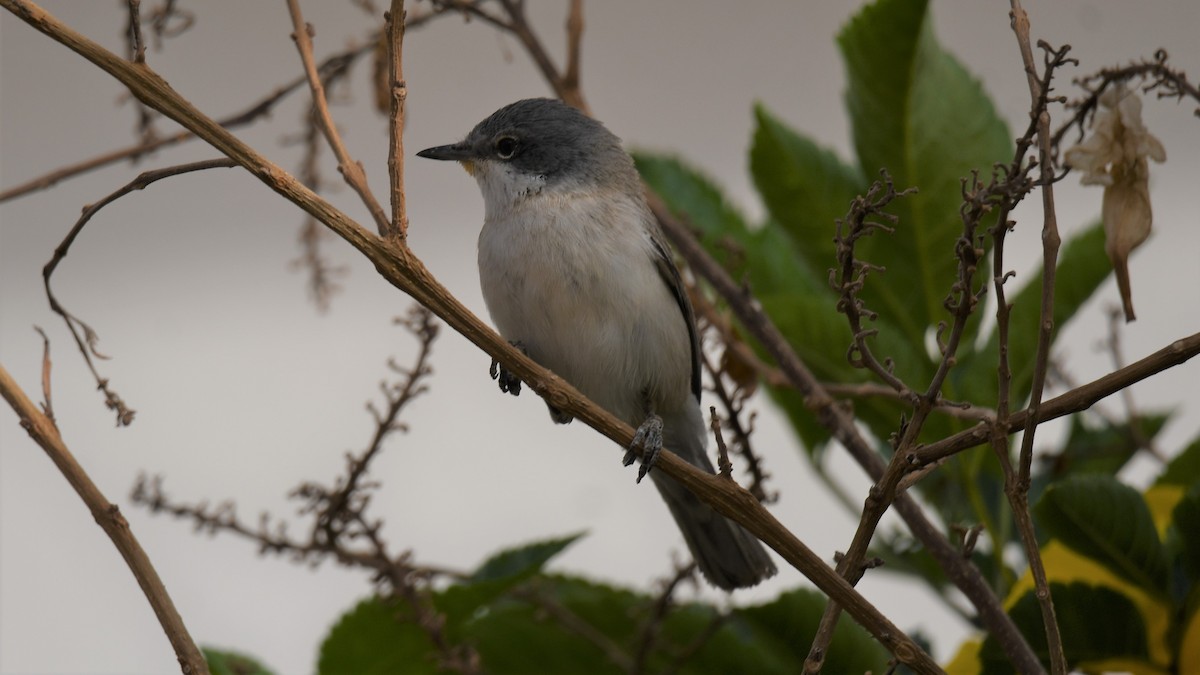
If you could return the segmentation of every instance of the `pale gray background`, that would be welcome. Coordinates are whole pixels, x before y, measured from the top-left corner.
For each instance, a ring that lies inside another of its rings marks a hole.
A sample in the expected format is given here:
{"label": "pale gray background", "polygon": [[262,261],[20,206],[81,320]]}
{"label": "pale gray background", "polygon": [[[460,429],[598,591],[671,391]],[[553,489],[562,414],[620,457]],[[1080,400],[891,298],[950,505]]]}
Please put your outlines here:
{"label": "pale gray background", "polygon": [[[365,443],[372,425],[363,409],[392,354],[407,363],[414,343],[389,321],[410,304],[347,247],[331,240],[325,250],[352,270],[329,315],[319,317],[305,296],[303,277],[288,271],[302,214],[237,169],[171,179],[110,206],[88,227],[55,279],[61,299],[102,334],[102,349],[116,358],[100,366],[139,414],[133,427],[117,431],[61,323],[46,307],[39,270],[84,205],[117,188],[139,170],[216,155],[197,143],[130,166],[109,168],[0,206],[0,361],[36,397],[42,345],[32,326],[46,327],[53,342],[55,407],[65,439],[106,495],[121,505],[199,643],[245,649],[283,673],[307,673],[330,621],[370,590],[364,574],[327,566],[314,571],[277,559],[258,559],[252,545],[228,536],[197,537],[188,525],[129,506],[126,494],[139,472],[163,473],[169,494],[186,501],[235,499],[244,518],[294,512],[284,495],[303,479],[327,480],[342,468],[342,453]],[[436,345],[434,390],[405,413],[413,433],[392,443],[372,468],[385,487],[374,500],[390,541],[432,564],[468,569],[500,546],[587,529],[591,533],[552,566],[643,589],[685,550],[657,495],[620,467],[617,449],[584,426],[553,427],[536,397],[502,398],[486,375],[489,359],[449,330]],[[593,2],[588,4],[582,81],[595,113],[632,146],[680,153],[726,187],[738,206],[756,217],[762,212],[745,171],[754,100],[848,158],[850,143],[841,97],[845,78],[832,36],[861,3]],[[8,412],[0,411],[0,665],[2,673],[168,673],[176,670],[174,656],[128,570],[66,483]],[[72,161],[130,143],[134,117],[116,83],[84,61],[6,14],[0,16],[0,186],[7,187]],[[1169,163],[1151,168],[1157,233],[1131,263],[1140,320],[1123,333],[1133,359],[1197,330],[1198,243],[1195,195],[1200,170],[1200,127],[1188,107],[1151,102],[1145,118],[1168,148]],[[450,18],[410,33],[404,49],[409,98],[408,151],[455,140],[497,106],[548,91],[517,43],[480,23]],[[300,71],[283,2],[184,3],[199,14],[197,27],[148,58],[179,92],[215,117],[238,110]],[[1139,2],[1029,2],[1035,38],[1071,43],[1087,69],[1168,48],[1176,65],[1200,74],[1200,5],[1185,1]],[[407,170],[412,246],[435,274],[483,316],[473,246],[482,209],[473,182],[452,166],[413,160]],[[1024,126],[1029,97],[1004,2],[938,2],[933,5],[939,36],[985,83],[1014,130]],[[855,523],[814,480],[780,417],[762,400],[757,442],[783,498],[772,510],[823,557],[847,545]],[[876,572],[859,587],[902,627],[932,634],[937,655],[946,658],[969,631],[920,588]],[[349,89],[357,104],[334,108],[353,154],[365,163],[378,195],[386,201],[386,121],[368,112],[365,61]],[[1173,449],[1197,432],[1196,367],[1189,364],[1133,389],[1146,409],[1183,402],[1161,445]],[[1105,372],[1103,309],[1118,301],[1110,283],[1059,343],[1073,376],[1086,381]],[[375,23],[348,2],[304,2],[320,57],[365,36]],[[123,2],[46,2],[58,17],[114,50],[122,50]],[[278,109],[271,121],[236,133],[284,167],[295,168],[299,150],[280,143],[298,124],[306,97],[300,94]],[[1079,188],[1072,178],[1058,189],[1061,228],[1068,234],[1099,214],[1100,190]],[[1038,263],[1040,211],[1024,209],[1008,260],[1024,282]],[[530,9],[550,48],[561,54],[564,2],[536,2]],[[756,601],[808,582],[788,570],[734,602]],[[842,480],[857,500],[866,494],[861,472],[835,452]],[[369,220],[349,189],[333,198],[363,223]],[[1129,474],[1136,483],[1153,472],[1145,465]]]}

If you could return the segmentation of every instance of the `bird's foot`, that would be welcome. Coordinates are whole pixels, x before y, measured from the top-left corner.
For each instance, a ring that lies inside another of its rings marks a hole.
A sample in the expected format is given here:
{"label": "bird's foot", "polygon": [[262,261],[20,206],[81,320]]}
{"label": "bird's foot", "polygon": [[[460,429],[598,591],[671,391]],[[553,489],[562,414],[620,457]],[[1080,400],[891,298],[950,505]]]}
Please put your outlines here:
{"label": "bird's foot", "polygon": [[638,429],[622,461],[625,466],[631,465],[637,457],[636,449],[641,448],[642,456],[637,478],[638,484],[642,480],[655,464],[662,449],[663,441],[663,423],[661,418],[655,414],[650,414]]}
{"label": "bird's foot", "polygon": [[[519,378],[507,370],[497,360],[493,359],[489,371],[491,378],[498,381],[500,390],[504,393],[508,393],[514,396],[519,396],[521,390],[522,384]],[[523,353],[527,354],[526,350],[521,342],[518,341],[509,343],[514,347]]]}

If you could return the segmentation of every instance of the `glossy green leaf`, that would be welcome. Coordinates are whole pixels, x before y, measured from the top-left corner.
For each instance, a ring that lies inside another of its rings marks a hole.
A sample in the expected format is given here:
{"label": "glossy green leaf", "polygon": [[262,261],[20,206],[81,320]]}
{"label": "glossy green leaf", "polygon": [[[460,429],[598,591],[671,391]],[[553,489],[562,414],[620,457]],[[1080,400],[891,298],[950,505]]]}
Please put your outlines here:
{"label": "glossy green leaf", "polygon": [[[1139,610],[1129,598],[1110,588],[1079,583],[1063,584],[1051,582],[1050,588],[1068,666],[1077,667],[1082,663],[1113,659],[1149,662],[1145,623]],[[1020,598],[1009,613],[1036,653],[1049,670],[1049,653],[1040,609],[1034,595],[1030,592]],[[989,635],[979,652],[984,674],[1006,674],[1014,672],[996,640]]]}
{"label": "glossy green leaf", "polygon": [[[800,672],[826,604],[826,599],[815,591],[799,589],[784,593],[778,599],[766,604],[739,610],[736,614],[760,636],[760,642],[773,644],[791,654],[795,669],[784,672]],[[885,672],[890,654],[856,623],[842,620],[838,624],[826,658],[824,672],[848,673]],[[745,670],[731,669],[719,672],[754,672]]]}
{"label": "glossy green leaf", "polygon": [[490,557],[464,582],[452,585],[434,598],[434,605],[447,619],[447,631],[451,639],[460,639],[464,623],[472,619],[476,614],[503,594],[527,579],[542,571],[544,565],[584,535],[578,532],[572,535],[524,545],[502,551]]}
{"label": "glossy green leaf", "polygon": [[979,84],[954,57],[940,47],[933,32],[933,24],[925,0],[881,0],[867,6],[844,27],[838,38],[848,77],[846,102],[862,174],[870,181],[878,177],[880,169],[888,169],[898,189],[916,186],[920,192],[895,201],[888,210],[900,218],[894,236],[876,235],[862,243],[859,258],[887,267],[886,282],[869,285],[864,293],[868,305],[902,327],[909,341],[922,345],[926,329],[949,317],[942,303],[957,275],[955,243],[961,235],[961,181],[977,170],[988,176],[994,163],[1010,161],[1013,153],[1012,137]]}
{"label": "glossy green leaf", "polygon": [[789,128],[760,104],[755,106],[756,126],[750,154],[750,167],[754,182],[772,217],[790,237],[800,253],[814,271],[820,272],[836,266],[833,238],[836,231],[835,222],[846,215],[851,200],[866,191],[866,183],[856,168],[845,164],[830,151],[819,147],[812,141]]}
{"label": "glossy green leaf", "polygon": [[1168,561],[1148,507],[1139,492],[1109,476],[1086,475],[1071,477],[1049,486],[1035,507],[1037,521],[1049,535],[1075,551],[1103,565],[1120,577],[1155,594],[1164,595],[1168,584]]}
{"label": "glossy green leaf", "polygon": [[533,543],[502,551],[492,556],[479,567],[470,577],[470,582],[479,582],[525,578],[541,570],[544,565],[586,534],[581,532],[563,537]]}
{"label": "glossy green leaf", "polygon": [[274,675],[272,671],[261,664],[257,659],[238,652],[210,647],[202,647],[201,651],[207,663],[211,675]]}
{"label": "glossy green leaf", "polygon": [[644,181],[663,199],[674,213],[686,215],[689,224],[697,229],[702,236],[732,236],[740,238],[741,234],[748,231],[745,219],[711,181],[676,157],[643,152],[633,152],[635,164]]}
{"label": "glossy green leaf", "polygon": [[1174,485],[1191,486],[1200,481],[1200,436],[1194,440],[1169,462],[1156,481],[1157,485]]}
{"label": "glossy green leaf", "polygon": [[439,673],[433,648],[426,635],[416,624],[408,607],[384,602],[375,597],[361,602],[352,610],[341,617],[328,634],[320,648],[317,669],[318,675],[390,675],[396,673],[422,675]]}
{"label": "glossy green leaf", "polygon": [[1056,451],[1043,452],[1038,457],[1029,494],[1030,501],[1035,501],[1047,485],[1071,475],[1097,474],[1116,475],[1142,446],[1139,438],[1154,439],[1162,429],[1169,418],[1168,414],[1143,414],[1136,423],[1136,429],[1130,421],[1120,421],[1114,424],[1105,420],[1085,425],[1085,415],[1073,415],[1069,421],[1070,426],[1066,442]]}
{"label": "glossy green leaf", "polygon": [[1179,564],[1189,585],[1193,588],[1200,588],[1200,480],[1193,483],[1190,489],[1175,507],[1172,514],[1171,535],[1177,546]]}
{"label": "glossy green leaf", "polygon": [[[478,651],[486,671],[498,675],[536,672],[559,673],[564,675],[617,674],[624,672],[597,643],[581,634],[573,621],[578,621],[591,634],[598,635],[618,645],[626,645],[633,639],[637,626],[629,617],[641,600],[635,593],[571,578],[552,577],[539,579],[536,587],[530,589],[533,597],[545,596],[545,602],[507,599],[492,604],[466,625],[464,633]],[[571,615],[571,620],[562,620],[563,613]]]}

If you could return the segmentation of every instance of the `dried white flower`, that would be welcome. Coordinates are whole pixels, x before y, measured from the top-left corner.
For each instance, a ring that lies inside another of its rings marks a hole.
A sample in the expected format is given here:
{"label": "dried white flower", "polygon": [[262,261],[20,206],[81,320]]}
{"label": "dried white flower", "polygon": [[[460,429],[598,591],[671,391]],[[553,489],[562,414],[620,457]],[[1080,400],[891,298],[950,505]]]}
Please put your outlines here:
{"label": "dried white flower", "polygon": [[1095,116],[1091,136],[1065,153],[1067,166],[1083,171],[1081,183],[1105,185],[1102,212],[1106,238],[1106,251],[1114,267],[1127,321],[1135,320],[1128,271],[1128,258],[1131,252],[1147,239],[1151,231],[1152,215],[1148,185],[1149,174],[1148,158],[1162,163],[1167,158],[1163,144],[1146,129],[1141,117],[1142,102],[1137,95],[1119,84],[1100,95],[1100,110]]}

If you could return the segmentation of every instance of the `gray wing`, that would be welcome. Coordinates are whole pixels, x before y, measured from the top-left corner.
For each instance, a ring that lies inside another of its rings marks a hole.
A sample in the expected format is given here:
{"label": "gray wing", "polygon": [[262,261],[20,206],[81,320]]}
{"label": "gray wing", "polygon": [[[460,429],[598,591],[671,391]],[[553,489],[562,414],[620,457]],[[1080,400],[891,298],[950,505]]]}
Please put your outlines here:
{"label": "gray wing", "polygon": [[649,224],[651,231],[651,240],[655,249],[655,264],[659,274],[673,295],[685,321],[689,336],[691,351],[691,389],[697,403],[700,399],[701,377],[699,337],[697,331],[693,310],[682,282],[680,274],[670,254],[661,232],[652,220]]}

